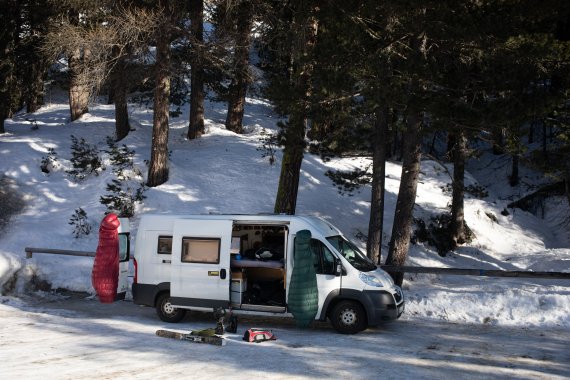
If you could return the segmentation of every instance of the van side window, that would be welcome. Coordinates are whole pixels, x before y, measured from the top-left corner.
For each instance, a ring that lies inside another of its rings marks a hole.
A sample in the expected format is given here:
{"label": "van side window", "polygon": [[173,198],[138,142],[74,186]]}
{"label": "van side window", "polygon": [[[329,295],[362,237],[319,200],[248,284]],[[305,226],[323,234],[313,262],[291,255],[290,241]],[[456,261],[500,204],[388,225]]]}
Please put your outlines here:
{"label": "van side window", "polygon": [[119,261],[121,262],[125,262],[129,261],[130,248],[129,245],[129,234],[127,233],[120,233],[119,235],[118,233],[119,243]]}
{"label": "van side window", "polygon": [[158,238],[158,242],[157,253],[160,254],[171,254],[172,252],[172,236],[159,236]]}
{"label": "van side window", "polygon": [[193,263],[207,263],[218,264],[220,261],[220,238],[192,238],[186,237],[182,239],[182,262]]}
{"label": "van side window", "polygon": [[315,239],[311,239],[311,249],[313,253],[314,263],[315,270],[317,274],[334,274],[334,266],[335,258],[331,251],[319,240]]}

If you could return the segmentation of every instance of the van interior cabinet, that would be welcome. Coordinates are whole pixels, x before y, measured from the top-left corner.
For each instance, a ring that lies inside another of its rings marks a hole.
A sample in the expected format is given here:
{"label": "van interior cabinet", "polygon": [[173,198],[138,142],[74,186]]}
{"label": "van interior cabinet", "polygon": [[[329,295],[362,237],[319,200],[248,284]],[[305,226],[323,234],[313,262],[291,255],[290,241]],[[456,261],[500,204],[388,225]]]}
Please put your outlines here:
{"label": "van interior cabinet", "polygon": [[246,289],[246,283],[245,279],[232,279],[230,283],[230,299],[232,304],[237,304],[241,305],[242,303],[242,296]]}

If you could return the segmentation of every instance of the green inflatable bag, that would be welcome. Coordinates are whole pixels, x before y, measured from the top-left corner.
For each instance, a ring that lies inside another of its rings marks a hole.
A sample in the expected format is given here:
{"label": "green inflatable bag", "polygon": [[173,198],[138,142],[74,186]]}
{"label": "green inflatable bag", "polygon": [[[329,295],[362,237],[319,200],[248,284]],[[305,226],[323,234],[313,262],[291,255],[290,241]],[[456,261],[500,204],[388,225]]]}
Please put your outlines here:
{"label": "green inflatable bag", "polygon": [[288,306],[289,312],[294,316],[297,326],[301,328],[307,328],[315,318],[318,308],[318,293],[316,273],[314,267],[314,262],[313,255],[310,244],[311,238],[311,233],[307,230],[302,230],[297,233],[294,246],[294,257],[293,270],[289,287]]}

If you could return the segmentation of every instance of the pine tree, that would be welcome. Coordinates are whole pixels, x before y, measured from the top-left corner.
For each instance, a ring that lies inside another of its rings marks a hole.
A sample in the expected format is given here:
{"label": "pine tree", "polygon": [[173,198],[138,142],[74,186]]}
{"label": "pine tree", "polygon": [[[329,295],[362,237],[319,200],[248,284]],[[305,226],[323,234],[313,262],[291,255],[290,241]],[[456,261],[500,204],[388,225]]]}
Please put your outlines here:
{"label": "pine tree", "polygon": [[24,26],[21,40],[19,46],[18,52],[19,60],[19,71],[24,83],[24,100],[26,104],[26,112],[31,113],[37,111],[44,102],[44,82],[46,78],[49,64],[47,58],[42,49],[50,25],[53,21],[53,17],[55,13],[54,7],[50,4],[48,0],[28,0],[20,2],[21,12],[21,16]]}
{"label": "pine tree", "polygon": [[18,45],[21,24],[20,19],[20,8],[17,1],[10,1],[0,8],[0,21],[2,25],[0,32],[0,127],[0,133],[5,133],[4,123],[5,119],[11,116],[14,111],[21,105],[22,99],[20,80],[17,75],[17,60],[16,49]]}
{"label": "pine tree", "polygon": [[284,149],[279,182],[274,209],[275,213],[295,214],[301,165],[303,160],[305,145],[305,132],[309,117],[308,101],[312,91],[311,80],[314,65],[313,60],[313,50],[316,44],[318,25],[317,13],[318,7],[310,1],[299,1],[292,6],[293,18],[290,31],[292,36],[290,49],[292,62],[290,79],[288,84],[290,97],[287,106],[288,121],[283,125],[285,145]]}
{"label": "pine tree", "polygon": [[116,140],[119,141],[128,135],[130,128],[128,113],[128,105],[127,100],[129,87],[128,86],[128,69],[127,56],[121,53],[120,49],[117,47],[112,48],[116,61],[113,67],[110,75],[111,79],[111,85],[113,89],[113,102],[115,106],[115,119],[116,125],[115,130]]}
{"label": "pine tree", "polygon": [[[402,172],[395,211],[391,239],[389,244],[390,248],[386,260],[386,265],[390,265],[403,266],[406,261],[409,248],[411,233],[411,225],[420,171],[421,149],[421,118],[412,114],[408,116],[407,127],[404,137]],[[403,273],[400,272],[390,273],[394,279],[395,283],[401,286],[403,281]]]}
{"label": "pine tree", "polygon": [[[88,79],[85,75],[81,75],[81,66],[86,65],[90,58],[91,53],[89,47],[83,47],[79,45],[73,47],[68,51],[69,81],[69,87],[68,91],[70,111],[70,120],[75,121],[84,114],[89,112],[88,106],[91,93]],[[81,10],[77,9],[70,9],[69,14],[70,25],[79,26],[79,19]]]}
{"label": "pine tree", "polygon": [[385,168],[387,151],[385,140],[388,134],[388,124],[387,120],[388,114],[388,110],[377,109],[376,113],[373,146],[373,169],[371,189],[371,202],[367,246],[367,256],[375,262],[381,265],[381,251],[383,235],[385,188]]}
{"label": "pine tree", "polygon": [[243,133],[243,128],[242,124],[245,107],[245,100],[248,87],[250,82],[249,61],[249,52],[251,41],[251,31],[254,19],[253,9],[254,5],[251,1],[241,1],[236,5],[232,6],[232,14],[227,16],[232,18],[235,23],[235,31],[233,32],[234,48],[234,52],[231,82],[228,91],[228,110],[225,124],[227,129],[239,133]]}
{"label": "pine tree", "polygon": [[174,23],[174,6],[173,1],[163,0],[158,2],[158,5],[161,15],[155,34],[156,39],[155,88],[154,92],[153,121],[153,131],[151,153],[147,183],[149,187],[159,186],[168,180],[169,172],[168,162],[169,106],[170,84],[170,65],[171,51],[170,45],[172,38],[172,27]]}
{"label": "pine tree", "polygon": [[204,99],[205,95],[204,84],[204,32],[203,28],[204,18],[204,2],[201,0],[190,0],[188,5],[190,16],[190,31],[193,50],[191,60],[191,95],[190,106],[189,125],[187,139],[194,139],[200,137],[204,132]]}

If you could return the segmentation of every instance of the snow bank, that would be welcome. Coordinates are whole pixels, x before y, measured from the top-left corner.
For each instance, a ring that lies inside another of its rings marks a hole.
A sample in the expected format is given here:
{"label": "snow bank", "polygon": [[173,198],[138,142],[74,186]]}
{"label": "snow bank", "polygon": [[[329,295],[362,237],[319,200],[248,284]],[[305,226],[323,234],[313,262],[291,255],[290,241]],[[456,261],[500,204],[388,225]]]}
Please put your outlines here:
{"label": "snow bank", "polygon": [[0,252],[0,289],[10,290],[11,287],[15,286],[16,280],[15,274],[22,268],[22,259],[12,254]]}

